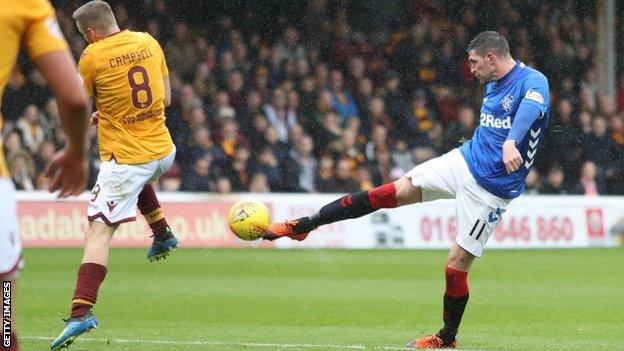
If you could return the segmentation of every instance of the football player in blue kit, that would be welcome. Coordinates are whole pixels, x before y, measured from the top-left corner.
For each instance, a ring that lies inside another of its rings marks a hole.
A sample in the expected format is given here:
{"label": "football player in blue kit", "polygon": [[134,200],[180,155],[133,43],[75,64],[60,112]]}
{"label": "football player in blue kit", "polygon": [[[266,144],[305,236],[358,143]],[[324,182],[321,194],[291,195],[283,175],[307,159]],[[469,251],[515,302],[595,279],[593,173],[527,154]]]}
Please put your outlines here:
{"label": "football player in blue kit", "polygon": [[538,146],[545,134],[549,120],[549,86],[547,78],[540,72],[512,58],[507,40],[497,32],[487,31],[479,34],[470,42],[467,50],[472,74],[486,87],[480,113],[479,125],[472,138],[461,146],[441,156],[417,166],[399,180],[365,191],[349,194],[326,205],[313,215],[293,220],[271,224],[263,238],[270,240],[286,237],[296,240],[304,240],[309,232],[320,226],[342,220],[360,217],[380,209],[450,198],[456,198],[457,236],[446,262],[445,272],[446,288],[443,300],[443,326],[437,334],[425,336],[408,343],[407,347],[420,349],[429,348],[454,348],[457,344],[456,338],[459,326],[469,295],[467,276],[474,258],[481,257],[484,247],[510,202],[522,194],[525,187],[525,179],[535,160]]}

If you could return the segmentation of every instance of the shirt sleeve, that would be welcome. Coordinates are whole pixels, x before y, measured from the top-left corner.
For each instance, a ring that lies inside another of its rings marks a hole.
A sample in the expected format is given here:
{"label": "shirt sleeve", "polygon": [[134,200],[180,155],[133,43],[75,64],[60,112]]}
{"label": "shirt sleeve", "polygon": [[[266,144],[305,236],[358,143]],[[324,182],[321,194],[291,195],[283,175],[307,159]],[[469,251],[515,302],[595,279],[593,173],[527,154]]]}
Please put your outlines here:
{"label": "shirt sleeve", "polygon": [[29,14],[28,22],[23,37],[23,43],[28,53],[31,58],[36,58],[45,54],[53,52],[67,50],[68,46],[57,21],[54,10],[50,4],[46,1],[38,1],[37,4],[33,5]]}
{"label": "shirt sleeve", "polygon": [[526,84],[527,88],[514,117],[514,121],[511,129],[508,135],[507,139],[519,142],[524,139],[528,131],[535,121],[545,115],[548,109],[549,99],[549,94],[548,83],[546,79],[543,75],[534,75],[527,80]]}
{"label": "shirt sleeve", "polygon": [[546,114],[548,107],[550,99],[549,92],[549,85],[546,77],[540,74],[535,74],[530,76],[525,83],[525,88],[524,95],[521,101],[520,106],[524,104],[530,104],[536,106],[540,112],[542,117]]}
{"label": "shirt sleeve", "polygon": [[94,94],[95,75],[96,73],[94,60],[93,56],[89,53],[87,48],[83,53],[79,61],[78,66],[78,70],[80,79],[83,85],[89,96],[93,96]]}
{"label": "shirt sleeve", "polygon": [[538,107],[533,104],[521,104],[518,109],[515,116],[513,124],[506,140],[513,140],[519,142],[524,139],[524,138],[535,121],[539,119],[542,113]]}
{"label": "shirt sleeve", "polygon": [[160,66],[162,76],[165,77],[169,75],[169,71],[167,65],[165,56],[161,46],[160,45],[156,39],[152,38],[153,42],[153,44],[155,47],[158,54],[161,58],[161,68]]}

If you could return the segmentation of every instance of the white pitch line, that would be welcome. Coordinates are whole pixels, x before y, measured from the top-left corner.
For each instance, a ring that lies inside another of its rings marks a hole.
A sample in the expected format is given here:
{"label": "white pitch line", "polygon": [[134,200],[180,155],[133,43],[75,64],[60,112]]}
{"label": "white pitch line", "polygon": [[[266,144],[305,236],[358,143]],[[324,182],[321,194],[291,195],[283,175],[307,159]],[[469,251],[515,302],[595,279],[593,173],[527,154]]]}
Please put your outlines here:
{"label": "white pitch line", "polygon": [[[145,344],[168,345],[214,346],[235,346],[256,347],[271,348],[269,347],[286,348],[314,348],[337,349],[360,350],[407,350],[403,347],[381,346],[349,345],[315,344],[291,344],[269,343],[243,342],[213,341],[194,341],[172,340],[152,340],[130,339],[116,339],[94,338],[84,337],[79,339],[79,341],[102,342],[113,342],[125,344]],[[42,340],[51,341],[55,338],[44,336],[30,336],[21,336],[20,339],[31,340]],[[485,351],[481,350],[458,349],[458,351]]]}

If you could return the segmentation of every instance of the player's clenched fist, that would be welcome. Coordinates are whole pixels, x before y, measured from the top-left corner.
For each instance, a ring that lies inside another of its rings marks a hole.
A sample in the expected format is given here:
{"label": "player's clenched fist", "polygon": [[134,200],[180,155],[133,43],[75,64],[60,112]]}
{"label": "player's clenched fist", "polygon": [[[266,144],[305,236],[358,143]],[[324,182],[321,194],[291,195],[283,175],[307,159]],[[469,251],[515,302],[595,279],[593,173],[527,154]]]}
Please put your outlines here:
{"label": "player's clenched fist", "polygon": [[506,140],[503,144],[503,161],[505,166],[508,173],[511,173],[518,170],[522,165],[523,161],[522,157],[520,153],[516,147],[514,140]]}

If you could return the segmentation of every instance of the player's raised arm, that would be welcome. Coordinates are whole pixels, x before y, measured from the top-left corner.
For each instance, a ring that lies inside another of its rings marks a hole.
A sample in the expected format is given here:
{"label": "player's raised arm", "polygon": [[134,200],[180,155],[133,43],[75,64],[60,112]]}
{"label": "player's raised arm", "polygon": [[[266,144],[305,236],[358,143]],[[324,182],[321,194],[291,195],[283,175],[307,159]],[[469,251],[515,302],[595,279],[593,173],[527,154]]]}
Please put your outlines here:
{"label": "player's raised arm", "polygon": [[45,175],[52,178],[50,191],[61,190],[59,197],[63,197],[80,194],[85,188],[88,176],[88,165],[86,151],[86,143],[87,129],[89,125],[89,105],[87,97],[78,79],[75,63],[69,52],[65,50],[42,55],[34,60],[39,69],[54,91],[57,98],[63,129],[67,136],[68,140],[65,148],[56,154],[46,167]]}

